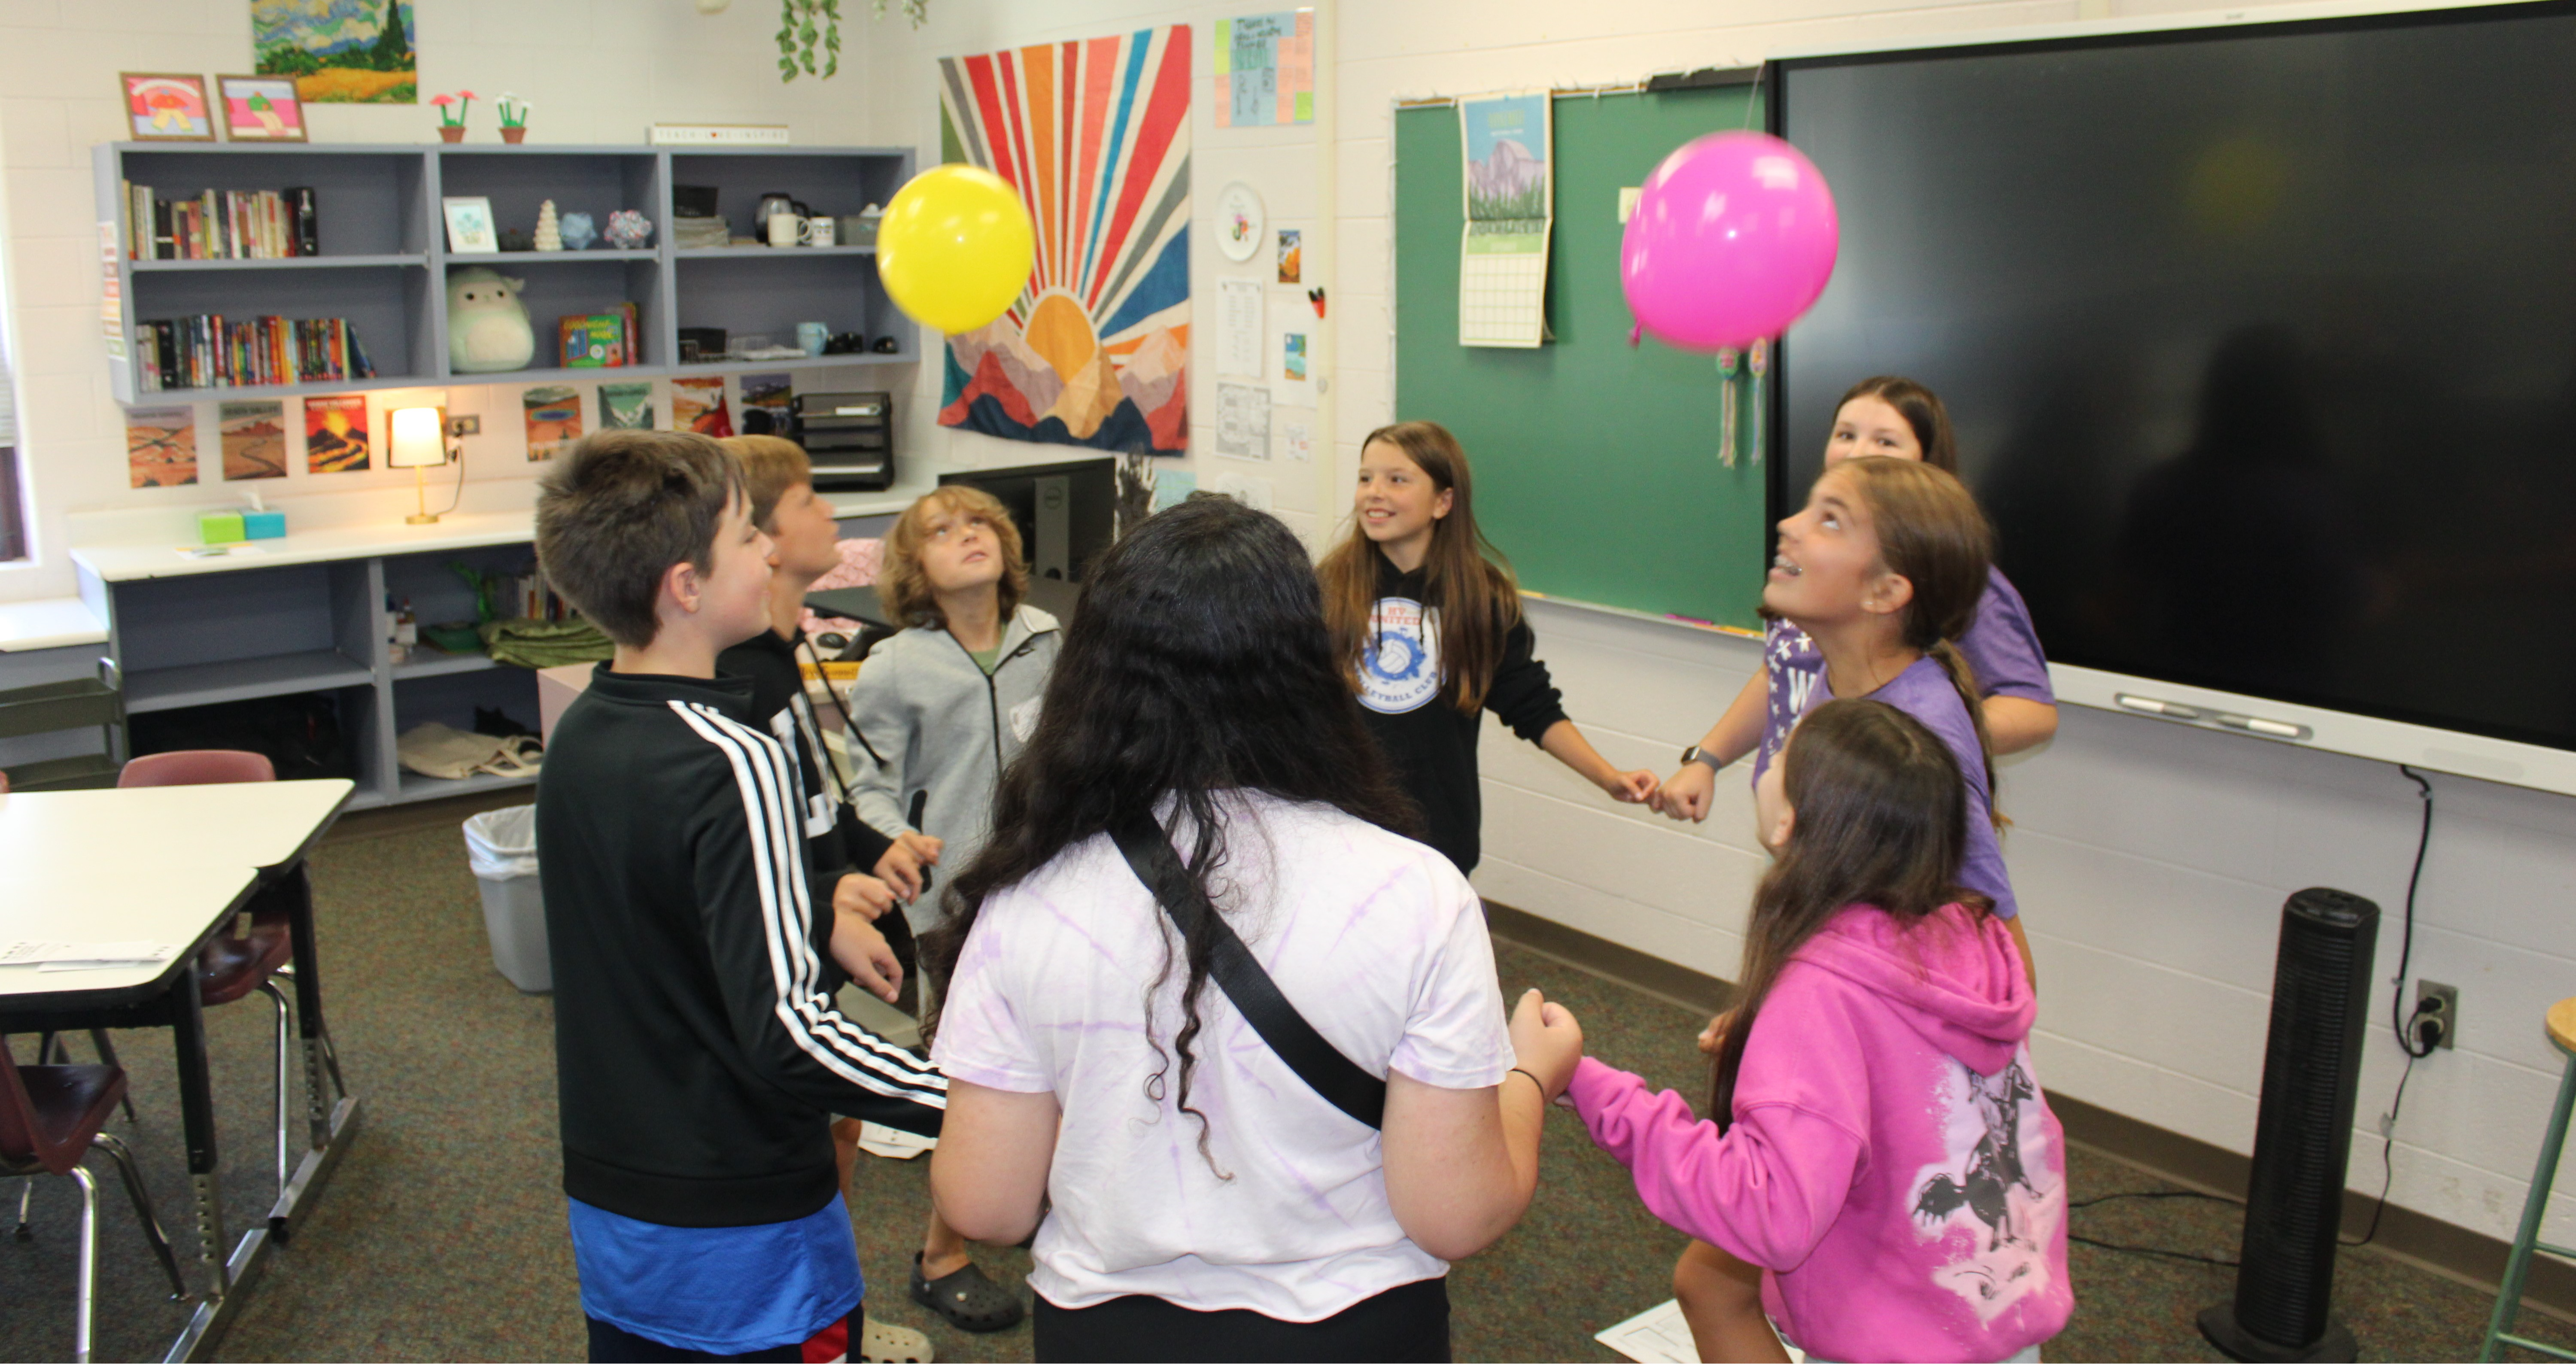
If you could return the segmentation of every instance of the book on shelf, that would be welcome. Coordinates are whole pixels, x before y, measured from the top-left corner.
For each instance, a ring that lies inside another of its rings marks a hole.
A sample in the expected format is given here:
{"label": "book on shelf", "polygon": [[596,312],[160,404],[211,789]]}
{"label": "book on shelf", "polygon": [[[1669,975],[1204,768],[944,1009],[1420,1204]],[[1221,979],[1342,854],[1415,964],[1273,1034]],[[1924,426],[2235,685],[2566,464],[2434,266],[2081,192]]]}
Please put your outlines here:
{"label": "book on shelf", "polygon": [[377,377],[353,326],[344,319],[233,318],[204,314],[178,318],[141,321],[135,331],[137,389],[142,392],[334,382]]}
{"label": "book on shelf", "polygon": [[569,315],[559,318],[560,363],[564,368],[620,367],[626,365],[628,325],[621,312],[589,315]]}
{"label": "book on shelf", "polygon": [[288,259],[319,254],[317,196],[310,186],[274,190],[207,190],[194,197],[157,200],[151,187],[122,181],[126,199],[126,248],[131,259],[204,260]]}

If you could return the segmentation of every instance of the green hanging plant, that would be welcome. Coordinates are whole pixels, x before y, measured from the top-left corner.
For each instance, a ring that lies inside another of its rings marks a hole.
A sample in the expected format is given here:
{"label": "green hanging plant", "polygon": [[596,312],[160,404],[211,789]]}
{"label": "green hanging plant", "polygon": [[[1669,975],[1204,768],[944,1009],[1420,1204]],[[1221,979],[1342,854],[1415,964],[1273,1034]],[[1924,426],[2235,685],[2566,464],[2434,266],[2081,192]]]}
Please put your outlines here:
{"label": "green hanging plant", "polygon": [[[781,0],[782,25],[776,36],[781,54],[779,62],[783,82],[792,82],[800,72],[826,79],[836,74],[841,46],[839,0]],[[818,71],[817,48],[823,49],[822,63]]]}
{"label": "green hanging plant", "polygon": [[[841,49],[839,0],[781,0],[782,25],[776,36],[781,54],[779,62],[783,82],[792,82],[800,72],[826,80],[836,74]],[[916,29],[926,21],[928,0],[900,0],[902,11]],[[882,20],[888,9],[890,0],[872,0],[872,16]]]}

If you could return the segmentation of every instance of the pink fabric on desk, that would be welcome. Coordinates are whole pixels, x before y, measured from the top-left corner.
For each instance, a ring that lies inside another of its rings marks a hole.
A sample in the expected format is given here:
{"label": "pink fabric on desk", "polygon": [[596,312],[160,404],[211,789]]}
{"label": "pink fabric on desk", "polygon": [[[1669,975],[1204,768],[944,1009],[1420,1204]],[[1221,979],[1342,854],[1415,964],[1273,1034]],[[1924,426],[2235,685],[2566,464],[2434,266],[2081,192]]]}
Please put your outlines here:
{"label": "pink fabric on desk", "polygon": [[[883,544],[882,539],[844,539],[837,543],[841,562],[839,566],[816,581],[808,591],[823,591],[843,588],[874,585],[882,562]],[[833,630],[854,634],[860,627],[860,622],[837,617],[821,616],[809,607],[803,615],[802,626],[809,634],[822,630]]]}

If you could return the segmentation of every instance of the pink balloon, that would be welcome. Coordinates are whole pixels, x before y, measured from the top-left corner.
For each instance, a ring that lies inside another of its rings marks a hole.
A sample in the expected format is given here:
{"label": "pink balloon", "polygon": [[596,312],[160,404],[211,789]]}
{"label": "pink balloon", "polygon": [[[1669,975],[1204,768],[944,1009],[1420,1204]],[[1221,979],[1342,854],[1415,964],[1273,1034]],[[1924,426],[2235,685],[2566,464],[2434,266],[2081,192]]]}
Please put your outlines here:
{"label": "pink balloon", "polygon": [[1677,348],[1702,352],[1745,347],[1758,338],[1777,336],[1814,303],[1831,277],[1840,239],[1835,204],[1822,174],[1800,151],[1779,138],[1755,132],[1725,132],[1697,138],[1670,155],[1648,178],[1625,229],[1622,246],[1622,289],[1639,326]]}

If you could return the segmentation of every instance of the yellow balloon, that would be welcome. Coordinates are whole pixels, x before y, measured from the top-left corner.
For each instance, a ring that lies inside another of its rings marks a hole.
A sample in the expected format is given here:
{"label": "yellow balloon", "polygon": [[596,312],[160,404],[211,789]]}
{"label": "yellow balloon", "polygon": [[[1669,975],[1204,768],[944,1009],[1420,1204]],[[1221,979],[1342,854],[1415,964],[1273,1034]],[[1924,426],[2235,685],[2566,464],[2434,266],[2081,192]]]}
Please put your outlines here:
{"label": "yellow balloon", "polygon": [[993,172],[963,164],[941,166],[920,174],[898,192],[887,207],[878,233],[877,266],[894,303],[919,323],[953,334],[973,331],[999,318],[1026,288],[1034,263],[1034,228],[1019,195]]}

